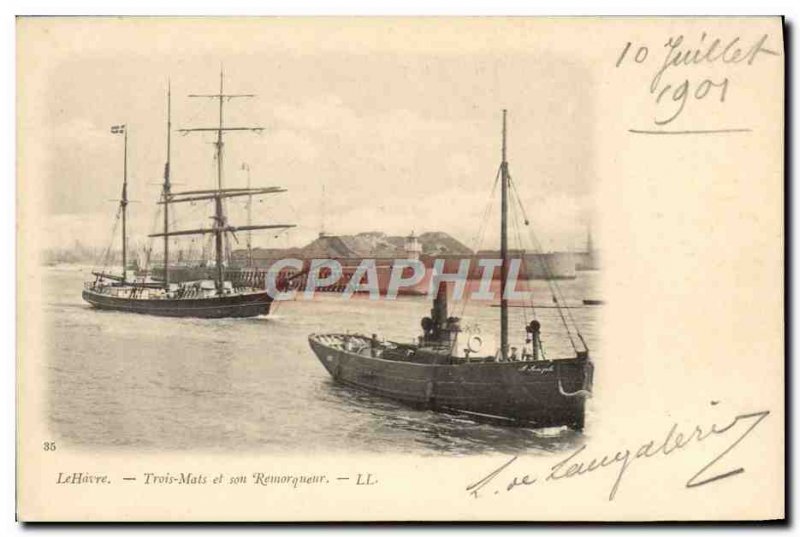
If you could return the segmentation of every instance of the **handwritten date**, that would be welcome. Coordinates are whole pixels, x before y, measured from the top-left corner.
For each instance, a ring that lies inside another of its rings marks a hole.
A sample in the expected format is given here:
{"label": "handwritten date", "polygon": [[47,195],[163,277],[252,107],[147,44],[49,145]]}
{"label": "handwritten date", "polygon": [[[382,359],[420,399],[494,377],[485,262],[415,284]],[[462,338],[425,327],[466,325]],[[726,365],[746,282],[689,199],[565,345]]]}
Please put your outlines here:
{"label": "handwritten date", "polygon": [[[654,96],[657,112],[653,120],[656,125],[662,126],[671,123],[681,115],[689,101],[715,100],[724,104],[731,82],[730,76],[716,78],[699,76],[692,78],[676,74],[681,67],[733,64],[753,65],[759,58],[766,55],[779,56],[778,52],[767,47],[768,35],[762,35],[752,42],[746,43],[739,36],[725,40],[718,38],[711,40],[704,31],[694,45],[686,43],[684,35],[670,36],[664,45],[664,54],[655,71],[649,87],[650,94]],[[646,64],[650,55],[650,50],[646,45],[634,46],[632,42],[626,42],[616,62],[617,69],[626,64]]]}

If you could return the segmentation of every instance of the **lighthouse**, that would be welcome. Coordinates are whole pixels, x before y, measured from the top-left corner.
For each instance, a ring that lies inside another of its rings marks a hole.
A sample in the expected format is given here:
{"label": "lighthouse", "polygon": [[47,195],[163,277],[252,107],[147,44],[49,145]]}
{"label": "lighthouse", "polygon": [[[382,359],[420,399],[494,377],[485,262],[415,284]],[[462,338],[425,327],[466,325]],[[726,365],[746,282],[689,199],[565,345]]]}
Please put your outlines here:
{"label": "lighthouse", "polygon": [[413,232],[405,238],[405,244],[404,248],[407,259],[411,259],[418,260],[421,254],[421,246],[418,239]]}

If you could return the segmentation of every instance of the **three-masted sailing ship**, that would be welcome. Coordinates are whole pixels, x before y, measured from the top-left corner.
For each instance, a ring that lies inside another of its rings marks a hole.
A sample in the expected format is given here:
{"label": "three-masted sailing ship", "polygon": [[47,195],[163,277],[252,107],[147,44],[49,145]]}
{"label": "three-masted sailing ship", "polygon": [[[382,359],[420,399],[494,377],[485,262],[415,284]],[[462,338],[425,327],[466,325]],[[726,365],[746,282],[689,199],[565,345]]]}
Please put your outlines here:
{"label": "three-masted sailing ship", "polygon": [[[524,326],[526,335],[521,354],[509,342],[509,307],[506,290],[509,261],[507,216],[511,181],[506,158],[506,114],[503,110],[502,160],[497,174],[501,182],[501,213],[500,348],[496,353],[480,355],[480,349],[471,349],[471,343],[460,353],[461,320],[448,314],[446,286],[440,285],[430,315],[422,320],[423,335],[413,344],[383,341],[375,335],[370,336],[337,333],[309,335],[309,343],[316,356],[336,382],[415,406],[440,411],[464,414],[498,423],[538,428],[564,426],[580,431],[584,428],[586,398],[592,393],[593,367],[585,341],[577,330],[580,346],[574,341],[565,322],[575,355],[552,359],[546,356],[542,343],[540,322],[535,318]],[[560,315],[562,304],[554,292],[553,298]]]}
{"label": "three-masted sailing ship", "polygon": [[[122,268],[120,275],[106,270],[93,271],[94,280],[85,283],[82,297],[95,308],[163,316],[212,318],[249,317],[269,314],[272,298],[266,289],[234,284],[225,280],[225,242],[239,231],[286,229],[294,225],[272,224],[234,226],[229,223],[225,210],[225,199],[285,192],[282,187],[250,188],[224,188],[223,183],[223,162],[224,134],[230,131],[262,131],[261,127],[227,126],[224,121],[224,104],[227,100],[255,96],[251,94],[225,94],[224,89],[224,77],[220,72],[219,93],[190,95],[190,97],[208,98],[218,100],[219,112],[218,125],[213,127],[179,129],[178,132],[215,132],[216,188],[178,192],[172,190],[170,161],[171,153],[171,90],[167,90],[167,129],[166,160],[162,190],[158,203],[163,209],[163,231],[148,236],[163,239],[163,278],[159,280],[144,276],[129,278],[127,267],[128,245],[126,224],[129,201],[128,197],[127,156],[128,128],[123,125],[112,127],[112,133],[124,134],[125,143],[122,192],[117,216],[122,222],[121,238]],[[211,280],[185,281],[176,283],[170,282],[170,238],[174,237],[213,234],[215,261],[215,278]],[[210,227],[178,230],[170,229],[170,208],[175,205],[196,202],[213,202],[213,223]]]}

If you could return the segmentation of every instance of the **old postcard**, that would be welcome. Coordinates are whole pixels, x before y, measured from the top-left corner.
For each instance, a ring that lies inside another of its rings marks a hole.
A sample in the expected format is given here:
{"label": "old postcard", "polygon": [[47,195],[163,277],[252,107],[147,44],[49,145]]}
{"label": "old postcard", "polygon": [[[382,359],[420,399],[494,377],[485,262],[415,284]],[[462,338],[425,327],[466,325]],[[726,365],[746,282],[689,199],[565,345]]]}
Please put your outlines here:
{"label": "old postcard", "polygon": [[17,20],[18,518],[24,521],[668,521],[776,520],[784,518],[784,44],[781,18],[182,18],[22,17]]}

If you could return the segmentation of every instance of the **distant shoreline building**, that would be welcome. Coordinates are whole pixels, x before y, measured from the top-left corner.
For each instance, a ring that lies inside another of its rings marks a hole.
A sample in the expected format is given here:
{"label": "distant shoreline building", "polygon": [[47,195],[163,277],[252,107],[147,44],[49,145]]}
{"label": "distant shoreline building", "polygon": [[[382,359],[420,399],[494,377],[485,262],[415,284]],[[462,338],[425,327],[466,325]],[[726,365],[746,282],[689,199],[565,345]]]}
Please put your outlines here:
{"label": "distant shoreline building", "polygon": [[[375,260],[381,294],[387,290],[394,261],[404,259],[418,259],[426,269],[425,277],[416,286],[400,289],[400,294],[413,295],[427,294],[435,262],[442,259],[444,274],[455,274],[464,260],[469,260],[468,278],[474,280],[482,279],[484,269],[479,262],[486,259],[500,260],[500,252],[495,250],[482,250],[475,252],[445,232],[412,233],[407,236],[390,236],[380,232],[364,232],[353,235],[331,235],[322,233],[310,243],[302,247],[284,248],[243,248],[232,251],[225,277],[232,281],[250,285],[264,285],[266,275],[275,263],[283,259],[298,259],[304,262],[303,270],[309,269],[313,259],[329,259],[338,261],[342,267],[342,277],[334,284],[318,290],[332,292],[341,292],[346,288],[357,268],[365,258]],[[510,260],[522,259],[519,276],[520,280],[573,279],[577,277],[578,257],[582,254],[573,252],[551,252],[537,253],[511,249],[509,256]],[[171,265],[170,274],[173,281],[205,279],[215,271],[213,266],[185,263],[181,266]],[[297,271],[293,269],[282,269],[277,279],[292,277]],[[156,266],[151,269],[152,276],[158,279],[163,272],[163,267]],[[297,287],[305,287],[306,276],[299,276],[294,282]],[[500,270],[496,269],[493,274],[493,280],[500,281]]]}
{"label": "distant shoreline building", "polygon": [[[294,258],[303,260],[320,259],[335,259],[341,263],[346,274],[348,268],[355,269],[363,259],[375,259],[378,267],[390,268],[395,259],[420,259],[426,268],[433,268],[436,259],[444,259],[444,269],[448,274],[457,272],[461,261],[467,258],[470,262],[470,278],[480,279],[483,271],[478,263],[481,259],[500,259],[500,252],[493,250],[482,250],[476,253],[445,232],[429,232],[416,235],[412,232],[409,236],[389,236],[380,232],[365,232],[354,235],[322,235],[303,248],[275,249],[265,249],[257,248],[252,250],[252,268],[266,270],[279,259]],[[510,250],[510,259],[519,258],[523,260],[520,277],[524,279],[571,279],[576,277],[576,255],[571,252],[554,252],[536,253],[519,250]],[[231,263],[233,267],[245,267],[248,259],[247,250],[237,250],[232,253]],[[499,279],[499,271],[495,271],[495,279]]]}

